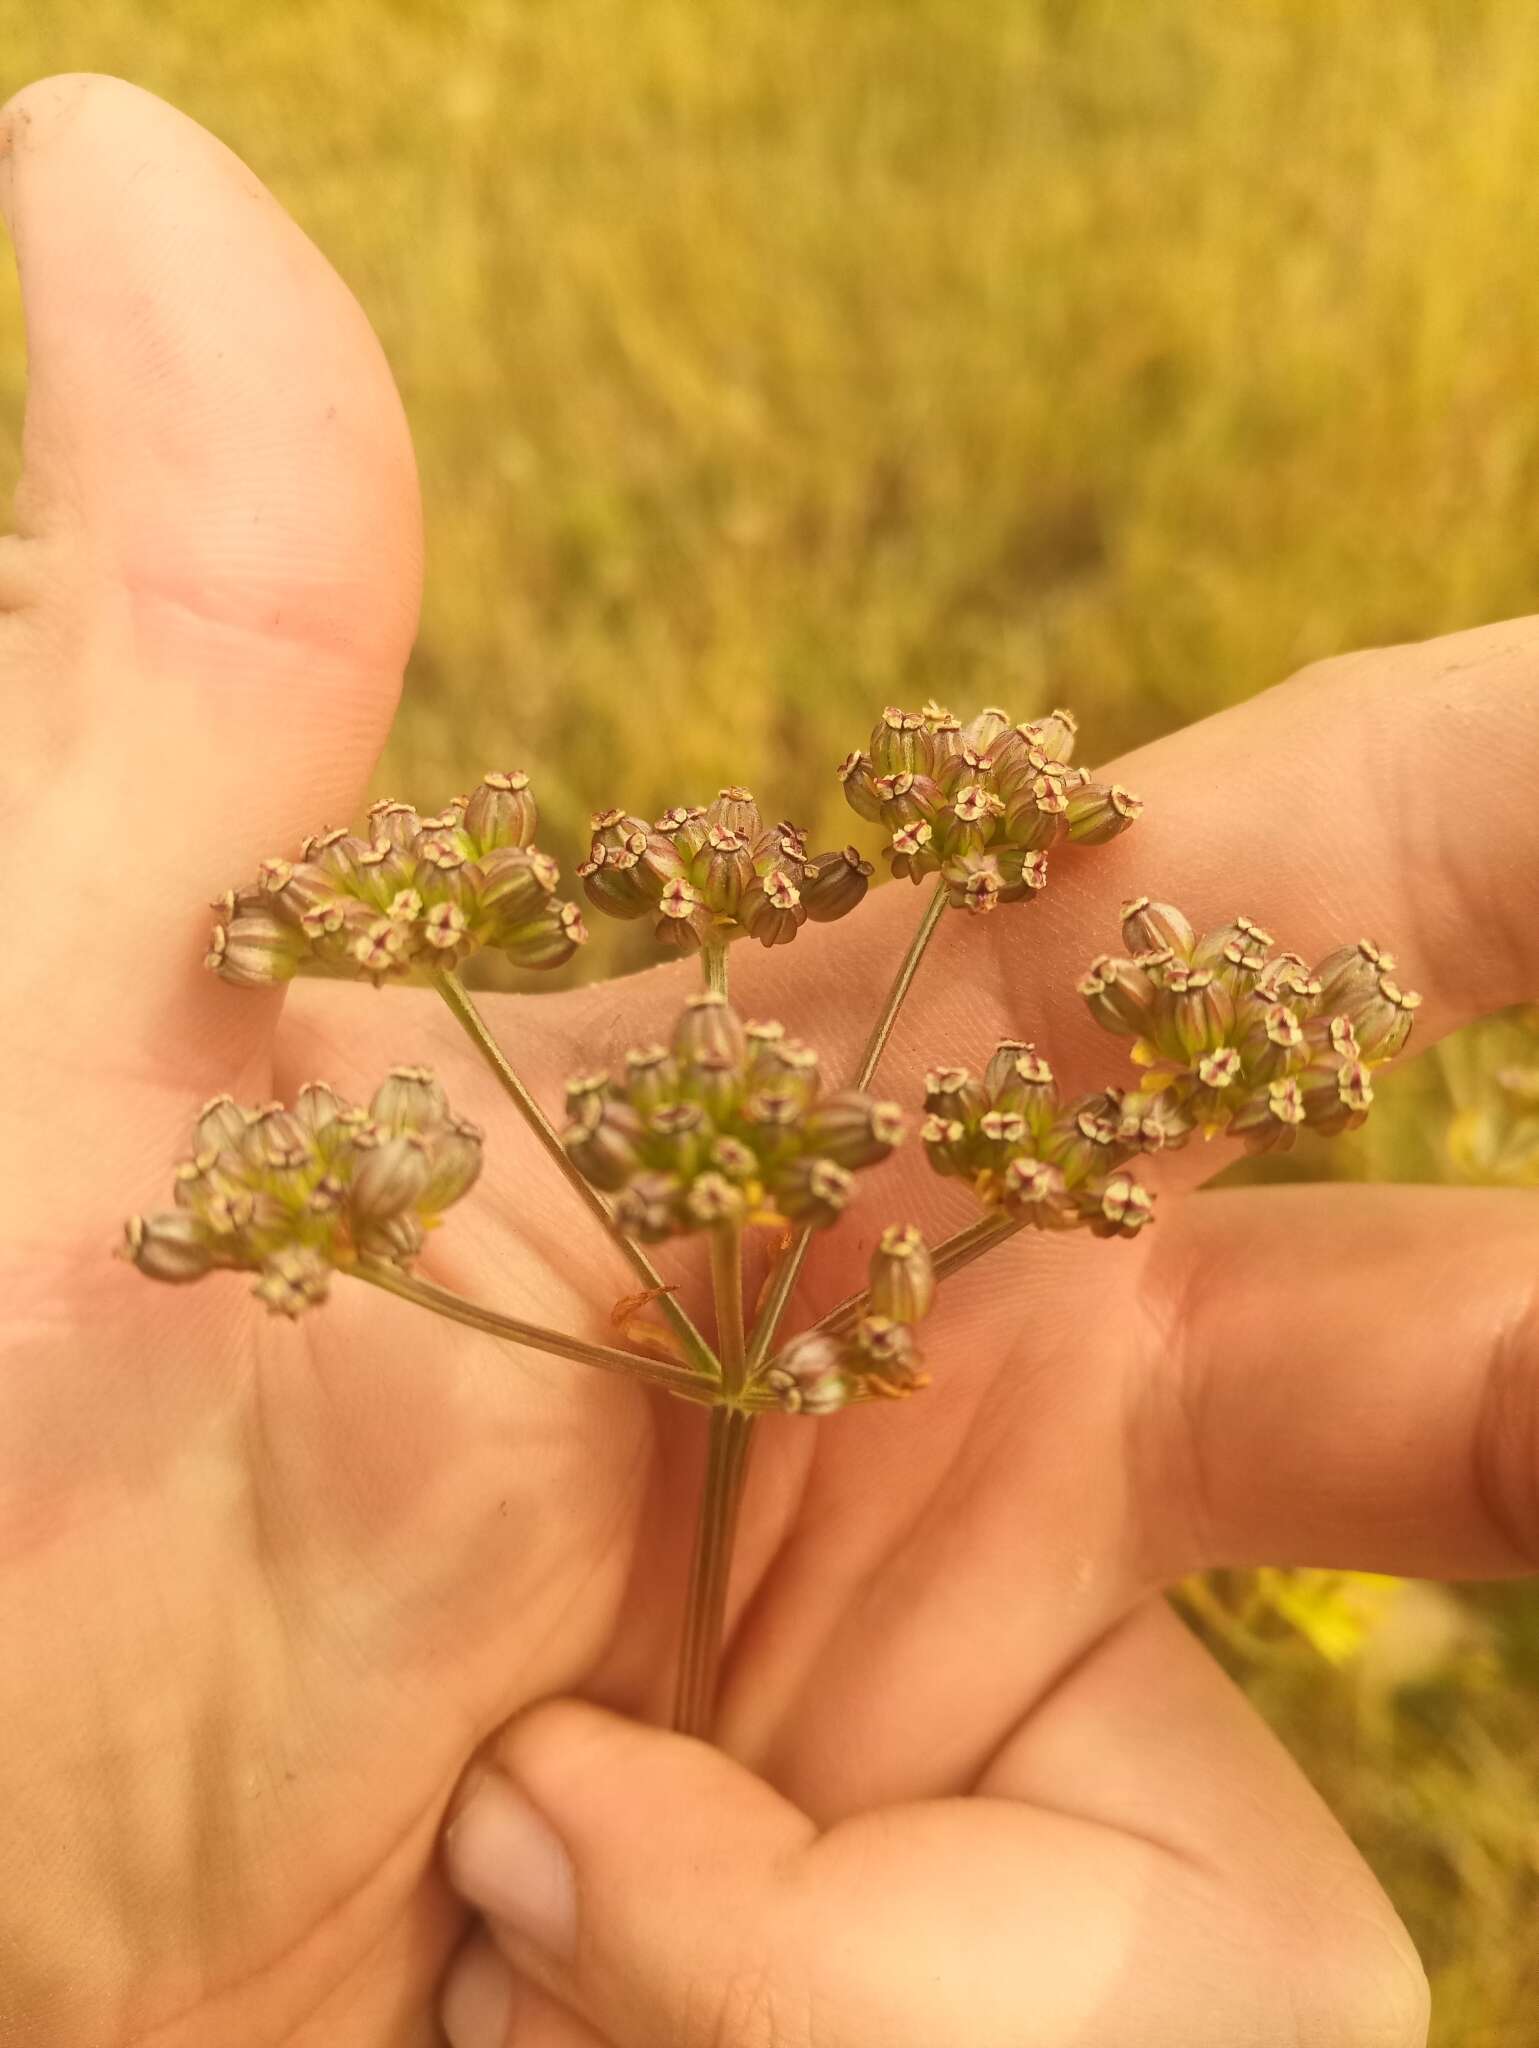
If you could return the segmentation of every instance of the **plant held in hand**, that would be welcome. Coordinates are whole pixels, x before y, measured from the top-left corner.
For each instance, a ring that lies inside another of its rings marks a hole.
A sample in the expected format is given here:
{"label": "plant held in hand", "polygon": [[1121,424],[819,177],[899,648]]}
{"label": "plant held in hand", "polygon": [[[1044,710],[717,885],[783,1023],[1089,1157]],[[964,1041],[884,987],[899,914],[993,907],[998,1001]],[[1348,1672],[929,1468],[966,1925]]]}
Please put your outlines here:
{"label": "plant held in hand", "polygon": [[[500,771],[432,817],[391,801],[373,806],[364,833],[324,830],[221,899],[207,964],[236,986],[271,989],[300,972],[435,987],[553,1161],[619,1243],[642,1285],[623,1346],[603,1346],[460,1297],[414,1271],[430,1233],[477,1180],[483,1142],[424,1068],[395,1068],[364,1110],[311,1082],[294,1103],[242,1108],[220,1095],[200,1112],[166,1212],[129,1221],[123,1251],[147,1277],[182,1284],[218,1270],[250,1270],[268,1310],[292,1318],[322,1304],[338,1274],[513,1342],[638,1378],[711,1409],[709,1447],[679,1662],[676,1725],[700,1733],[711,1728],[734,1532],[757,1421],[768,1410],[811,1418],[911,1395],[931,1382],[918,1331],[945,1280],[1024,1227],[1129,1239],[1151,1224],[1155,1196],[1132,1169],[1140,1158],[1223,1134],[1261,1151],[1355,1127],[1372,1103],[1371,1070],[1403,1047],[1419,999],[1396,980],[1393,960],[1365,939],[1309,967],[1244,916],[1201,936],[1177,908],[1141,897],[1124,907],[1125,956],[1098,958],[1079,987],[1095,1021],[1130,1044],[1139,1083],[1063,1098],[1049,1062],[1027,1041],[1001,1042],[982,1074],[938,1063],[915,1110],[923,1152],[937,1174],[966,1182],[980,1205],[978,1220],[933,1248],[903,1220],[879,1229],[864,1286],[784,1344],[778,1333],[813,1233],[833,1227],[910,1127],[906,1107],[870,1092],[894,1021],[945,912],[1009,914],[1047,886],[1049,851],[1063,843],[1103,844],[1137,820],[1140,800],[1071,764],[1076,723],[1064,710],[1025,724],[991,708],[964,725],[933,702],[917,713],[890,707],[838,771],[856,815],[884,828],[888,868],[932,891],[854,1072],[826,1089],[818,1054],[773,1023],[739,1019],[728,998],[728,950],[744,938],[772,948],[860,906],[873,869],[854,846],[813,856],[794,825],[766,826],[752,796],[738,785],[649,823],[618,808],[597,813],[580,879],[596,911],[650,922],[662,949],[700,955],[705,986],[683,1004],[668,1043],[633,1048],[619,1070],[576,1074],[559,1129],[524,1086],[456,973],[483,947],[535,971],[564,964],[586,935],[576,907],[557,898],[558,867],[535,843],[539,817],[526,775]],[[700,1238],[709,1250],[716,1323],[709,1339],[686,1312],[647,1248]],[[745,1251],[756,1232],[769,1261],[754,1313],[745,1300]]]}

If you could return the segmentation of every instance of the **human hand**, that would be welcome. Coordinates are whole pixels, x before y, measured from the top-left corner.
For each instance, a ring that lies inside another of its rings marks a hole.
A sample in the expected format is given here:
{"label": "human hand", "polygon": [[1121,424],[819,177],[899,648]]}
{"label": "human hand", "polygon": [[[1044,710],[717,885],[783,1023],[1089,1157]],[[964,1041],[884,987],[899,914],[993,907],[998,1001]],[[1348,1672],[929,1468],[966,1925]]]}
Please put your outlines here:
{"label": "human hand", "polygon": [[[699,1457],[698,1416],[640,1390],[496,1345],[345,1286],[300,1327],[274,1329],[233,1281],[162,1294],[104,1257],[124,1210],[157,1206],[191,1107],[218,1087],[255,1100],[318,1074],[361,1094],[398,1058],[429,1058],[492,1134],[485,1185],[452,1222],[437,1271],[491,1303],[600,1334],[626,1269],[570,1251],[584,1223],[425,996],[305,984],[276,999],[229,991],[202,974],[203,898],[357,799],[414,629],[418,535],[409,449],[387,374],[355,306],[247,174],[180,117],[108,81],[49,81],[7,110],[9,211],[22,260],[32,359],[26,478],[3,559],[5,692],[16,735],[3,801],[17,848],[47,847],[46,916],[0,967],[16,1076],[6,1112],[0,1591],[9,1625],[1,1686],[3,2039],[21,2044],[413,2044],[436,2039],[432,1994],[465,1915],[435,1872],[438,1828],[466,1760],[515,1715],[497,1753],[572,1846],[583,1929],[575,1968],[520,1946],[519,2043],[940,2040],[1227,2041],[1302,2037],[1414,2039],[1422,1993],[1394,1919],[1293,1768],[1151,1595],[1189,1565],[1271,1556],[1467,1574],[1529,1568],[1536,1552],[1524,1250],[1533,1212],[1520,1198],[1341,1190],[1212,1196],[1133,1245],[1016,1244],[975,1269],[930,1325],[938,1386],[906,1410],[768,1425],[746,1512],[721,1737],[736,1762],[545,1697],[578,1691],[644,1717],[665,1698]],[[1370,927],[1413,963],[1433,1031],[1531,991],[1533,941],[1491,878],[1533,870],[1536,626],[1346,664],[1163,744],[1126,768],[1150,809],[1130,841],[1058,876],[1040,907],[942,931],[883,1075],[904,1096],[928,1059],[974,1057],[1006,1029],[1040,1037],[1071,1081],[1104,1079],[1107,1055],[1069,991],[1131,888],[1148,885],[1215,919],[1246,907],[1304,949]],[[918,903],[889,888],[855,921],[733,970],[746,1009],[777,1011],[846,1063]],[[547,1102],[567,1069],[655,1029],[684,985],[672,969],[614,989],[493,1006],[493,1022]],[[880,1211],[945,1229],[958,1197],[914,1160],[889,1168]],[[803,1320],[845,1290],[825,1244],[802,1287]],[[474,1801],[455,1836],[463,1879],[494,1852]]]}

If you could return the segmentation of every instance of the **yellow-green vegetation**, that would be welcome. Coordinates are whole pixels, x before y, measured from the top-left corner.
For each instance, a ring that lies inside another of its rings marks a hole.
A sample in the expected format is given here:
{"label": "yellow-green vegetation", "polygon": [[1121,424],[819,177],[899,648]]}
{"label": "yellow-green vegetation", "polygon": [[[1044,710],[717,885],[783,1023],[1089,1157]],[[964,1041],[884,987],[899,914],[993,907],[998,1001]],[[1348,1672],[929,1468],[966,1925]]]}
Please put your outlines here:
{"label": "yellow-green vegetation", "polygon": [[[1539,467],[1539,7],[1504,0],[647,0],[164,0],[136,9],[112,0],[12,1],[3,14],[8,86],[52,68],[116,69],[178,102],[248,158],[355,287],[382,335],[416,429],[431,546],[424,632],[379,785],[433,805],[491,764],[535,769],[552,845],[577,847],[589,808],[615,800],[648,815],[738,774],[830,844],[847,834],[830,768],[884,700],[1074,704],[1103,755],[1247,695],[1320,653],[1433,633],[1532,608]],[[1382,1871],[1434,1972],[1444,2048],[1516,2048],[1533,2040],[1539,1871],[1539,1596],[1512,1589],[1463,1594],[1297,1576],[1213,1579],[1192,1590],[1192,1616],[1286,1734]],[[1505,1175],[1514,1169],[1491,1124],[1495,1070],[1523,1063],[1490,1032],[1409,1071],[1345,1170]],[[0,307],[0,433],[13,449],[24,372],[14,295]],[[587,966],[632,959],[607,924]],[[1457,1105],[1456,1167],[1441,1137]]]}

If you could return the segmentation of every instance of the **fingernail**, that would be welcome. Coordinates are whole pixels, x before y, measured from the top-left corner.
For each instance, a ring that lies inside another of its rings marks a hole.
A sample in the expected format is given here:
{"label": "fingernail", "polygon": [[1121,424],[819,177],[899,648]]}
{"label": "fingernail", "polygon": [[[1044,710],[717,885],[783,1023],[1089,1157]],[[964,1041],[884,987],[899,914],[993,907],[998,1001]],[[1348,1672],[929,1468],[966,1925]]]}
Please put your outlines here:
{"label": "fingernail", "polygon": [[453,1886],[476,1908],[556,1959],[570,1957],[576,1943],[576,1878],[566,1850],[545,1819],[502,1776],[489,1772],[471,1795],[445,1837],[445,1862]]}
{"label": "fingernail", "polygon": [[484,1935],[467,1948],[450,1973],[442,1999],[441,2018],[449,2048],[507,2048],[513,2006],[514,1977],[510,1966]]}

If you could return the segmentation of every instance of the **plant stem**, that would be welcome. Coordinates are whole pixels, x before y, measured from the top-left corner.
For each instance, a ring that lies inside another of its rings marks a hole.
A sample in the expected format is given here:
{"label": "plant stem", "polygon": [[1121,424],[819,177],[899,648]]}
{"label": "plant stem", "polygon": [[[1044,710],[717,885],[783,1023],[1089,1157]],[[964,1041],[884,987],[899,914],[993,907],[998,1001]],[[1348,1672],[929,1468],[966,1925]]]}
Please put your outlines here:
{"label": "plant stem", "polygon": [[435,973],[432,980],[449,1008],[477,1048],[543,1148],[619,1248],[674,1329],[691,1361],[701,1373],[715,1374],[715,1355],[641,1246],[615,1229],[610,1207],[570,1161],[556,1131],[502,1053],[470,995],[452,969]]}
{"label": "plant stem", "polygon": [[619,1349],[600,1345],[499,1313],[383,1262],[364,1259],[346,1269],[351,1275],[396,1296],[485,1333],[561,1357],[647,1381],[697,1402],[711,1402],[720,1388],[715,1372],[705,1375]]}
{"label": "plant stem", "polygon": [[741,1391],[745,1370],[745,1344],[742,1265],[742,1226],[735,1224],[718,1225],[711,1233],[711,1264],[717,1328],[717,1353],[721,1366],[723,1391],[729,1399]]}
{"label": "plant stem", "polygon": [[[944,878],[939,877],[870,1034],[851,1087],[864,1090],[875,1074],[903,1003],[911,987],[921,961],[947,906],[947,890]],[[754,1328],[748,1355],[750,1379],[771,1349],[782,1316],[804,1264],[812,1234],[810,1226],[802,1230],[776,1269]]]}
{"label": "plant stem", "polygon": [[931,897],[891,986],[882,1010],[871,1031],[857,1072],[850,1086],[863,1090],[869,1085],[883,1054],[902,1005],[911,987],[921,961],[947,906],[947,887],[944,878],[938,877]]}
{"label": "plant stem", "polygon": [[709,1737],[718,1687],[728,1587],[739,1510],[757,1417],[724,1402],[712,1409],[705,1478],[692,1563],[677,1684],[674,1725],[679,1732]]}
{"label": "plant stem", "polygon": [[707,942],[702,949],[702,960],[706,990],[724,997],[728,995],[728,972],[727,945],[722,942]]}

